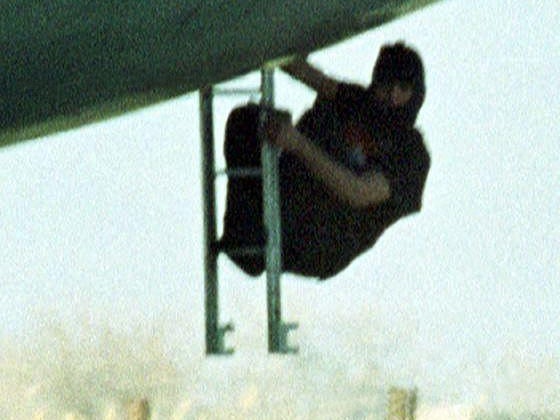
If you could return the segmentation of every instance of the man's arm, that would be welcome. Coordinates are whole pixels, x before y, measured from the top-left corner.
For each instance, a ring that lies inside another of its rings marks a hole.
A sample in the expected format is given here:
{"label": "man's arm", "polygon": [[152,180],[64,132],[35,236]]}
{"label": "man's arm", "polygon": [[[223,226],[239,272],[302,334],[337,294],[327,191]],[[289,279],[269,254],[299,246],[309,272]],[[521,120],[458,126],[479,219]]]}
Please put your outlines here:
{"label": "man's arm", "polygon": [[299,56],[287,64],[281,67],[285,72],[317,92],[319,96],[328,99],[335,100],[338,88],[338,82],[326,75],[316,68],[312,66],[303,58]]}
{"label": "man's arm", "polygon": [[372,173],[364,175],[357,175],[350,170],[336,163],[323,151],[288,123],[277,121],[269,123],[267,128],[269,140],[286,151],[294,154],[300,158],[314,176],[320,180],[341,200],[356,208],[364,208],[384,202],[389,198],[391,193],[389,184],[383,173]]}

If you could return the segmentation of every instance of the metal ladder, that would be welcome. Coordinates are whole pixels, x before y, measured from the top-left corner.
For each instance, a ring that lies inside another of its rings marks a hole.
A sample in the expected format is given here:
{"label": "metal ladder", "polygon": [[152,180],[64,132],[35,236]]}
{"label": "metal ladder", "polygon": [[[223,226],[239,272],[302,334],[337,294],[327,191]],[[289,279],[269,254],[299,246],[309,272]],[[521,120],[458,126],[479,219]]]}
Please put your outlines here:
{"label": "metal ladder", "polygon": [[281,259],[281,237],[278,156],[279,150],[267,142],[263,142],[262,155],[262,171],[258,168],[244,168],[233,170],[223,170],[216,172],[214,160],[213,107],[213,97],[220,95],[247,95],[260,93],[262,109],[260,117],[260,129],[266,117],[266,109],[272,109],[274,104],[273,87],[274,68],[266,66],[261,69],[261,85],[259,89],[235,89],[221,90],[210,86],[200,90],[200,123],[203,161],[204,241],[206,340],[206,354],[211,355],[228,355],[233,353],[233,349],[225,347],[225,333],[235,330],[232,322],[220,326],[219,307],[218,257],[221,250],[217,238],[215,192],[215,181],[217,176],[225,174],[229,177],[240,177],[263,176],[263,188],[264,224],[266,232],[266,249],[254,248],[235,250],[241,253],[265,253],[267,288],[268,332],[268,349],[270,353],[296,353],[299,348],[288,346],[288,332],[298,327],[296,323],[283,323],[281,313],[281,290],[280,281],[282,264]]}

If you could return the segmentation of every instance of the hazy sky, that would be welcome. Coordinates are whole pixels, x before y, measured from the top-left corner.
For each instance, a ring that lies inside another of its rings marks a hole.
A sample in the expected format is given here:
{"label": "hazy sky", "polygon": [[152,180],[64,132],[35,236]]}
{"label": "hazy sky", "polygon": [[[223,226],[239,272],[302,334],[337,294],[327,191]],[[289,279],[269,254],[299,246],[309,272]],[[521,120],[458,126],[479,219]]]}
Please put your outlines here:
{"label": "hazy sky", "polygon": [[[558,34],[560,11],[557,1],[449,0],[311,56],[311,61],[333,76],[367,84],[380,44],[403,39],[417,48],[425,61],[428,97],[417,121],[433,158],[421,213],[393,225],[373,248],[336,278],[322,283],[287,275],[283,277],[284,318],[301,324],[291,337],[302,353],[287,361],[266,355],[265,279],[246,278],[224,257],[220,258],[223,321],[233,320],[237,328],[230,341],[238,350],[234,358],[218,361],[204,359],[201,176],[197,94],[191,94],[123,117],[0,150],[0,336],[19,341],[46,322],[68,331],[86,322],[125,332],[140,323],[168,339],[172,359],[193,366],[209,378],[217,370],[227,374],[206,382],[208,396],[225,389],[238,378],[266,382],[280,365],[293,374],[308,363],[306,389],[288,403],[303,404],[308,395],[334,395],[364,376],[377,374],[379,387],[392,383],[418,386],[426,400],[474,403],[486,401],[507,406],[520,398],[522,407],[543,408],[543,401],[560,410],[560,395],[549,386],[560,383],[560,130],[560,38]],[[313,94],[281,73],[277,77],[277,105],[291,109],[296,117],[313,102]],[[233,101],[225,100],[216,106],[218,151],[221,147],[221,126]],[[334,382],[325,377],[332,367],[339,379]]]}

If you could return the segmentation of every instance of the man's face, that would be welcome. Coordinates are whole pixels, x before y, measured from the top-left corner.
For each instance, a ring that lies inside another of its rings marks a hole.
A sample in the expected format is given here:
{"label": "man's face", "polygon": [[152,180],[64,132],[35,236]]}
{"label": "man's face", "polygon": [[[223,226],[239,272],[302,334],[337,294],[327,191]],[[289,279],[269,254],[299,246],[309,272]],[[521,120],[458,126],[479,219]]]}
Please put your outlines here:
{"label": "man's face", "polygon": [[376,86],[374,90],[376,98],[380,100],[390,107],[396,108],[406,105],[413,95],[413,89],[411,84],[397,81],[398,82],[380,84]]}

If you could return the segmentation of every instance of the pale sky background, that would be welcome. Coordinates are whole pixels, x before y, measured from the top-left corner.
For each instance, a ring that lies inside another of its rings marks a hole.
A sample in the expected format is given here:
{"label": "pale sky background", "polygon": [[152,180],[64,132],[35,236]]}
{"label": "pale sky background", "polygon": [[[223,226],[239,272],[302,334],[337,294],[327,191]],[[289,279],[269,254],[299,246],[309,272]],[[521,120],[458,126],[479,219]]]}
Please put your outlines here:
{"label": "pale sky background", "polygon": [[[352,410],[353,419],[383,406],[382,397],[390,385],[418,386],[423,404],[463,404],[519,410],[560,410],[560,36],[560,8],[557,1],[448,0],[311,56],[311,61],[331,75],[368,84],[374,60],[382,43],[404,39],[417,48],[425,61],[428,97],[417,121],[433,158],[421,213],[393,225],[374,247],[333,280],[323,283],[288,275],[283,277],[284,319],[301,323],[290,339],[301,348],[299,356],[269,356],[266,351],[266,280],[247,278],[224,256],[220,257],[222,320],[232,320],[237,328],[228,341],[237,351],[231,358],[204,358],[201,168],[197,94],[190,94],[125,116],[0,150],[0,341],[0,368],[12,389],[0,392],[0,413],[29,412],[54,398],[59,406],[93,407],[83,392],[83,384],[95,385],[100,399],[143,392],[153,398],[161,414],[179,410],[180,400],[193,413],[217,405],[237,408],[249,417],[290,408],[305,418],[321,406],[349,401],[356,395],[367,395]],[[278,73],[276,103],[298,115],[313,102],[312,92]],[[221,153],[222,125],[233,102],[227,98],[216,105],[217,149]],[[114,372],[117,376],[109,381],[102,373]],[[109,335],[120,345],[107,345]]]}

